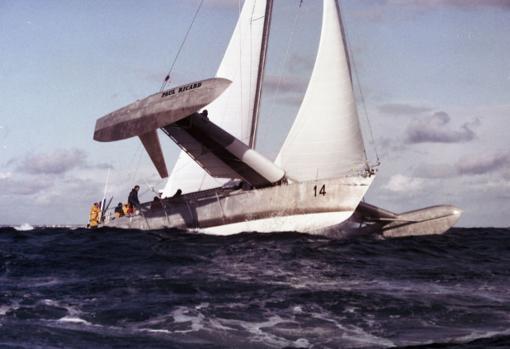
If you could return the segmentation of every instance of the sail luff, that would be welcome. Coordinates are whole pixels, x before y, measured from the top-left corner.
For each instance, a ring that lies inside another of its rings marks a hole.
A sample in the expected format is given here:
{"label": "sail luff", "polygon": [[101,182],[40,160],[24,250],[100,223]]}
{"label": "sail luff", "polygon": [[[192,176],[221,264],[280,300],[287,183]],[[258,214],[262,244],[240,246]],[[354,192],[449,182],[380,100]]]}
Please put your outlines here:
{"label": "sail luff", "polygon": [[264,76],[268,47],[269,37],[271,25],[271,21],[273,6],[273,0],[267,0],[265,13],[260,55],[258,71],[254,104],[253,109],[252,123],[250,135],[249,145],[251,148],[255,148],[256,144],[257,133],[259,120],[261,96],[262,94],[262,87]]}

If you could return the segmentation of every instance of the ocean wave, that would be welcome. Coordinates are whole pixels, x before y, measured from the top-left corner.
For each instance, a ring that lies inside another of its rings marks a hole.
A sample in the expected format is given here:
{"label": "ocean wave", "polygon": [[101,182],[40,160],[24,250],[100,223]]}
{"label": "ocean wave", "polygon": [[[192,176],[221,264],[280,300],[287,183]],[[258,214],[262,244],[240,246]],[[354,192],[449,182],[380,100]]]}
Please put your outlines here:
{"label": "ocean wave", "polygon": [[227,237],[216,237],[174,230],[154,232],[104,229],[95,230],[39,227],[26,231],[19,231],[12,228],[0,228],[0,344],[22,347],[109,347],[113,343],[126,347],[218,348],[231,347],[264,348],[298,347],[335,348],[374,348],[434,345],[438,347],[496,347],[510,336],[505,330],[510,327],[510,242],[508,229],[456,229],[443,236],[428,236],[387,240],[360,239],[338,240],[295,233],[273,234],[243,234]]}

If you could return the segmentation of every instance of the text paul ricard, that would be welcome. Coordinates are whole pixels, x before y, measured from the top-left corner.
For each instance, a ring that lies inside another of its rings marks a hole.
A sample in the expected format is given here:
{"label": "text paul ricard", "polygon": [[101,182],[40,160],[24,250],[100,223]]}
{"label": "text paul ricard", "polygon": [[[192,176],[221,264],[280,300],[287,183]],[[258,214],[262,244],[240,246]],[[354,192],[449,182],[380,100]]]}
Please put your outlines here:
{"label": "text paul ricard", "polygon": [[162,93],[161,97],[164,97],[173,95],[186,91],[194,89],[201,87],[202,83],[201,82],[197,82],[189,85],[179,87],[178,89],[174,89],[168,90]]}

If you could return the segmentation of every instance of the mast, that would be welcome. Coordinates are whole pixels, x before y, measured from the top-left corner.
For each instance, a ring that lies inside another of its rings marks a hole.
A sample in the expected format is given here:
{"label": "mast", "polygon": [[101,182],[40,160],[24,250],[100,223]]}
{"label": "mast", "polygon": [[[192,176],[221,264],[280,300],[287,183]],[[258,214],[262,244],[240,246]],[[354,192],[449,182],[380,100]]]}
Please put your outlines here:
{"label": "mast", "polygon": [[259,115],[263,81],[268,47],[268,43],[271,23],[271,19],[273,4],[273,0],[267,0],[265,13],[260,55],[259,66],[258,70],[256,88],[253,113],[252,124],[250,134],[249,145],[251,148],[255,148],[256,142]]}

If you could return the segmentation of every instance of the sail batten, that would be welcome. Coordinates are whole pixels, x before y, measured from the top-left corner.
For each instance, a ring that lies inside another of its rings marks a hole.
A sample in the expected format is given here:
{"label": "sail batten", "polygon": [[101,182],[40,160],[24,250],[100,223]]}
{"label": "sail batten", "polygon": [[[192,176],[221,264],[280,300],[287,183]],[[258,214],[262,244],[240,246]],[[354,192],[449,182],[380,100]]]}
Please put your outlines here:
{"label": "sail batten", "polygon": [[300,181],[340,177],[361,169],[366,163],[365,151],[359,123],[352,83],[349,61],[341,21],[339,9],[336,0],[324,0],[323,17],[321,35],[317,56],[308,87],[293,125],[284,143],[276,161],[279,166],[285,169],[288,177]]}

